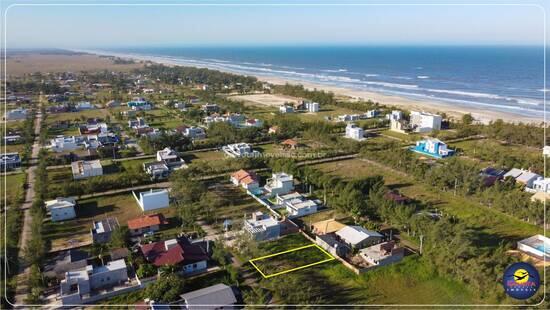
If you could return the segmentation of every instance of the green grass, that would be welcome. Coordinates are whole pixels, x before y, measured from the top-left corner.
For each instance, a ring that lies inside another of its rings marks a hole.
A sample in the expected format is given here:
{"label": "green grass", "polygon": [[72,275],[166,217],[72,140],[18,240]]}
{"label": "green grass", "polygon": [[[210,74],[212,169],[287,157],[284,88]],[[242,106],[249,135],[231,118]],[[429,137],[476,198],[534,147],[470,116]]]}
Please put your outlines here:
{"label": "green grass", "polygon": [[[317,263],[334,258],[314,245],[310,247],[302,248],[290,248],[284,251],[291,251],[286,253],[277,254],[277,252],[271,254],[276,254],[278,255],[264,258],[259,258],[252,263],[266,276],[274,275],[282,272],[289,271],[295,268],[299,268],[311,264]],[[284,277],[284,274],[279,275]]]}
{"label": "green grass", "polygon": [[24,152],[25,148],[25,144],[8,144],[10,145],[5,145],[2,147],[2,151],[4,151],[4,146],[5,148],[5,152],[7,153],[11,153],[16,152],[20,154],[20,155]]}
{"label": "green grass", "polygon": [[[8,207],[13,207],[17,206],[20,199],[24,199],[23,194],[24,196],[24,191],[23,186],[26,180],[26,173],[18,173],[16,174],[12,174],[0,177],[0,181],[2,185],[0,188],[4,189],[5,187],[5,192],[6,196],[4,197],[4,192],[1,193],[0,196],[6,199],[6,203]],[[1,204],[4,204],[3,198]]]}
{"label": "green grass", "polygon": [[397,189],[404,194],[425,204],[441,210],[446,213],[453,215],[464,221],[479,232],[481,240],[477,240],[479,246],[496,246],[502,238],[513,241],[542,232],[542,229],[514,218],[505,214],[482,205],[469,197],[454,196],[452,192],[436,191],[427,185],[417,182],[413,178],[388,168],[357,159],[316,165],[317,168],[329,173],[351,179],[379,175],[383,175],[386,184],[391,188]]}

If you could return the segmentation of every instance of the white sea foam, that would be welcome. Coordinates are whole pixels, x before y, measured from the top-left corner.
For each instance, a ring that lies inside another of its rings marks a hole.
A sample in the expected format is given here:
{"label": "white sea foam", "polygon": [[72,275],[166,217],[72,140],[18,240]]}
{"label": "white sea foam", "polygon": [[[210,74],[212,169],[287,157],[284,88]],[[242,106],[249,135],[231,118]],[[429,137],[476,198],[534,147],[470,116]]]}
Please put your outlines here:
{"label": "white sea foam", "polygon": [[428,79],[431,77],[424,75],[420,75],[416,77],[419,79]]}

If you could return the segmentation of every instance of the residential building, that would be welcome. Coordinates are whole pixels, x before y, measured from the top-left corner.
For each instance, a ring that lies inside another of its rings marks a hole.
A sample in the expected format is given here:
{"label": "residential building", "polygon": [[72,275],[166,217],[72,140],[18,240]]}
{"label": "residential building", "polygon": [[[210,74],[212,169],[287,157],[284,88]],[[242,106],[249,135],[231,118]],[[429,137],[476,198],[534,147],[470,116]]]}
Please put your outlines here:
{"label": "residential building", "polygon": [[80,161],[72,162],[71,165],[73,177],[76,180],[97,176],[103,175],[103,169],[100,160],[95,160],[91,161]]}
{"label": "residential building", "polygon": [[501,170],[503,169],[498,169],[491,167],[487,167],[481,171],[480,175],[483,179],[483,185],[487,187],[494,185],[494,183],[498,180],[502,180],[506,172],[507,171]]}
{"label": "residential building", "polygon": [[319,112],[320,108],[320,107],[319,103],[315,102],[305,102],[304,105],[306,110],[311,113],[315,113]]}
{"label": "residential building", "polygon": [[258,127],[258,128],[263,126],[263,121],[259,119],[247,119],[243,122],[239,123],[230,123],[233,125],[239,128],[254,127]]}
{"label": "residential building", "polygon": [[4,137],[4,143],[7,145],[17,144],[22,142],[22,137],[18,134],[9,134],[5,136]]}
{"label": "residential building", "polygon": [[45,201],[46,208],[50,214],[52,222],[54,222],[66,220],[76,218],[76,214],[75,210],[76,202],[74,198],[62,198],[60,197],[53,200]]}
{"label": "residential building", "polygon": [[0,170],[2,171],[6,171],[16,169],[21,167],[21,159],[18,153],[14,152],[12,153],[6,153],[0,154]]}
{"label": "residential building", "polygon": [[111,108],[118,107],[120,106],[120,102],[116,100],[112,100],[106,103],[106,107]]}
{"label": "residential building", "polygon": [[436,158],[442,158],[454,155],[455,150],[449,149],[445,143],[438,139],[432,138],[427,138],[429,139],[421,140],[416,142],[416,146],[411,149],[413,151],[425,155]]}
{"label": "residential building", "polygon": [[403,259],[404,255],[404,248],[400,247],[397,247],[394,241],[388,241],[371,246],[360,250],[359,253],[360,257],[364,259],[368,264],[375,266],[382,266],[397,262]]}
{"label": "residential building", "polygon": [[546,237],[542,235],[538,234],[528,238],[518,241],[517,245],[517,249],[523,253],[538,259],[546,261],[550,259],[550,238]]}
{"label": "residential building", "polygon": [[109,131],[108,125],[103,122],[99,122],[101,123],[88,124],[84,124],[86,125],[79,126],[79,131],[81,135],[95,134],[106,133]]}
{"label": "residential building", "polygon": [[119,228],[119,224],[117,218],[113,217],[110,217],[105,219],[97,221],[93,221],[91,232],[92,239],[93,243],[98,243],[102,244],[110,242],[112,233],[115,230]]}
{"label": "residential building", "polygon": [[[96,267],[89,264],[84,268],[66,272],[65,279],[60,282],[60,298],[63,305],[81,304],[86,302],[94,293],[101,294],[100,290],[107,289],[111,289],[116,286],[125,284],[129,280],[127,272],[127,267],[124,259],[121,259],[109,262],[105,265]],[[97,296],[94,300],[100,300]]]}
{"label": "residential building", "polygon": [[315,243],[333,255],[341,257],[345,257],[352,252],[348,244],[340,240],[340,239],[336,234],[332,233],[326,233],[328,234],[317,235],[315,238]]}
{"label": "residential building", "polygon": [[185,238],[184,238],[161,241],[141,245],[140,250],[146,261],[158,267],[169,265],[170,266],[177,266],[182,268],[178,271],[184,274],[194,274],[206,271],[209,258],[208,253],[201,246],[192,243]]}
{"label": "residential building", "polygon": [[352,123],[351,123],[346,126],[345,137],[360,141],[364,140],[364,130],[360,127]]}
{"label": "residential building", "polygon": [[127,102],[127,106],[131,108],[136,111],[141,110],[151,110],[152,108],[152,104],[144,98],[139,97],[135,97],[132,101]]}
{"label": "residential building", "polygon": [[360,226],[346,226],[335,233],[341,240],[353,248],[359,249],[375,244],[379,243],[384,236],[379,233],[374,231],[368,230]]}
{"label": "residential building", "polygon": [[550,200],[550,193],[542,192],[537,192],[529,199],[533,202],[540,202],[545,203],[545,202]]}
{"label": "residential building", "polygon": [[530,171],[522,169],[513,168],[505,174],[504,173],[504,178],[511,177],[515,179],[517,183],[525,185],[526,188],[531,189],[533,188],[533,185],[535,181],[536,180],[543,177],[539,175]]}
{"label": "residential building", "polygon": [[132,192],[138,204],[143,211],[147,211],[165,208],[169,206],[169,195],[167,189],[158,189],[156,190],[152,189],[148,191],[140,192],[137,196],[135,192]]}
{"label": "residential building", "polygon": [[193,291],[180,295],[182,302],[181,306],[188,310],[203,310],[234,309],[238,308],[233,306],[238,302],[233,288],[221,283],[201,289]]}
{"label": "residential building", "polygon": [[402,119],[403,119],[403,112],[398,110],[394,110],[390,113],[392,114],[388,114],[388,117],[390,120],[394,120],[398,121]]}
{"label": "residential building", "polygon": [[77,111],[88,110],[92,109],[95,107],[89,102],[78,102],[75,106],[75,108]]}
{"label": "residential building", "polygon": [[55,138],[50,140],[50,149],[54,152],[70,152],[80,148],[80,145],[81,141],[74,136],[67,137],[61,136],[59,136]]}
{"label": "residential building", "polygon": [[283,195],[276,195],[276,199],[278,204],[285,207],[289,218],[294,218],[316,213],[318,207],[317,203],[312,200],[305,198],[302,194],[295,192]]}
{"label": "residential building", "polygon": [[155,181],[167,179],[169,176],[171,171],[170,169],[165,163],[161,162],[150,162],[148,163],[143,163],[143,168],[145,172],[149,175],[151,180]]}
{"label": "residential building", "polygon": [[390,130],[392,131],[401,133],[406,134],[410,133],[413,129],[409,122],[403,119],[398,119],[390,118]]}
{"label": "residential building", "polygon": [[314,234],[319,235],[334,233],[339,230],[345,227],[346,227],[346,225],[337,221],[334,219],[327,219],[329,220],[325,220],[317,222],[312,224],[312,230]]}
{"label": "residential building", "polygon": [[222,147],[223,152],[226,154],[230,157],[236,158],[245,157],[255,157],[259,155],[261,153],[257,152],[259,151],[253,150],[251,145],[246,143],[238,143],[234,144],[230,144]]}
{"label": "residential building", "polygon": [[281,225],[277,220],[270,216],[259,211],[253,213],[251,219],[245,219],[243,229],[252,236],[255,240],[260,241],[275,239],[279,237],[281,233]]}
{"label": "residential building", "polygon": [[410,124],[414,129],[415,132],[423,133],[428,132],[435,130],[440,130],[441,128],[442,117],[440,115],[424,112],[411,111],[410,118]]}
{"label": "residential building", "polygon": [[280,129],[279,126],[271,126],[268,131],[268,134],[276,134],[278,133]]}
{"label": "residential building", "polygon": [[150,232],[155,232],[159,230],[160,226],[169,223],[165,219],[163,215],[159,213],[160,214],[153,214],[141,216],[142,217],[132,219],[127,221],[129,231],[132,236],[139,236],[145,233]]}
{"label": "residential building", "polygon": [[219,106],[216,104],[207,103],[207,104],[202,105],[201,109],[205,112],[207,113],[211,113],[218,112],[219,110]]}
{"label": "residential building", "polygon": [[204,129],[199,127],[196,127],[192,126],[194,127],[189,127],[184,129],[183,135],[193,140],[197,140],[204,139],[206,138],[206,134]]}
{"label": "residential building", "polygon": [[550,193],[550,178],[546,178],[540,177],[533,182],[533,190],[539,192]]}
{"label": "residential building", "polygon": [[287,139],[282,142],[281,143],[284,149],[295,149],[297,148],[299,144],[296,140],[292,139]]}
{"label": "residential building", "polygon": [[236,186],[241,186],[246,189],[249,190],[254,190],[259,188],[259,179],[256,173],[252,171],[247,171],[242,169],[230,175],[230,181]]}
{"label": "residential building", "polygon": [[284,114],[287,113],[293,113],[294,111],[294,107],[290,105],[288,105],[284,104],[286,105],[281,105],[279,108],[280,113]]}
{"label": "residential building", "polygon": [[6,112],[4,118],[4,120],[8,121],[9,120],[23,120],[27,118],[27,110],[22,108],[19,108],[7,111]]}
{"label": "residential building", "polygon": [[379,111],[377,110],[371,110],[367,111],[364,115],[364,117],[368,119],[377,117],[379,115]]}
{"label": "residential building", "polygon": [[287,194],[295,190],[294,189],[293,176],[282,172],[280,173],[273,173],[272,178],[268,179],[264,188],[265,190],[273,196]]}
{"label": "residential building", "polygon": [[133,129],[141,128],[145,127],[149,127],[145,121],[145,119],[141,117],[137,117],[139,118],[133,119],[128,121],[128,127],[132,128]]}
{"label": "residential building", "polygon": [[55,253],[53,258],[46,264],[44,264],[44,268],[43,270],[44,276],[51,278],[55,278],[61,281],[65,278],[65,273],[68,271],[80,269],[85,268],[88,264],[88,259],[91,257],[87,251],[77,248],[66,250]]}
{"label": "residential building", "polygon": [[156,158],[158,162],[161,162],[171,169],[178,169],[182,167],[185,163],[185,161],[181,158],[177,152],[168,147],[167,147],[162,150],[158,151],[157,150]]}

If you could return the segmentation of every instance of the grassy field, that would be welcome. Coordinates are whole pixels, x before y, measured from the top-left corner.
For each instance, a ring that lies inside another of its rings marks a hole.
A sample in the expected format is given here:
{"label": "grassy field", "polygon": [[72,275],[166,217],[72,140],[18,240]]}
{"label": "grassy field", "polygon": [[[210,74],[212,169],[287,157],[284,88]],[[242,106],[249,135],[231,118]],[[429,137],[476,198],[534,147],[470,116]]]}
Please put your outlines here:
{"label": "grassy field", "polygon": [[[454,280],[439,276],[430,266],[428,262],[417,256],[408,256],[402,262],[370,271],[357,275],[336,260],[280,276],[262,280],[262,284],[267,284],[271,281],[279,281],[284,277],[299,276],[307,282],[302,283],[303,287],[311,287],[322,299],[322,304],[343,305],[355,305],[420,304],[465,304],[478,302],[472,296],[466,285]],[[298,233],[270,242],[263,243],[259,246],[263,252],[275,252],[290,248],[306,245],[311,242]],[[257,277],[261,278],[259,272]]]}
{"label": "grassy field", "polygon": [[458,196],[454,196],[452,192],[435,191],[428,186],[418,182],[408,176],[391,169],[359,159],[321,164],[316,167],[328,173],[348,178],[358,178],[377,175],[382,175],[387,185],[393,189],[397,189],[407,196],[420,201],[430,207],[436,208],[448,214],[456,216],[470,225],[479,232],[480,239],[476,240],[480,246],[497,246],[501,239],[515,240],[535,234],[542,233],[542,229],[519,220],[495,210],[484,206],[469,198]]}
{"label": "grassy field", "polygon": [[490,139],[485,139],[481,140],[468,140],[450,144],[450,148],[457,148],[462,151],[466,155],[478,159],[488,164],[498,161],[499,157],[494,155],[501,154],[505,154],[510,157],[519,159],[524,162],[529,163],[533,166],[536,165],[543,166],[543,160],[540,149],[531,147],[510,145],[501,143],[501,142]]}
{"label": "grassy field", "polygon": [[[18,199],[22,198],[24,191],[23,186],[25,182],[26,178],[26,174],[22,172],[16,174],[12,174],[0,177],[0,181],[2,185],[0,188],[5,189],[0,195],[1,197],[5,198],[8,207],[15,207],[18,203]],[[4,201],[2,198],[1,204],[4,205]]]}
{"label": "grassy field", "polygon": [[68,120],[81,122],[82,116],[86,119],[91,118],[104,118],[111,114],[108,109],[91,109],[89,110],[85,110],[77,112],[56,113],[52,114],[48,114],[47,123],[51,124],[57,121],[66,121]]}
{"label": "grassy field", "polygon": [[292,269],[304,267],[311,264],[321,263],[329,261],[334,259],[331,255],[325,252],[313,244],[302,247],[288,249],[280,253],[273,253],[268,257],[255,259],[252,263],[267,277],[273,276],[277,276],[276,274],[285,272],[291,272]]}

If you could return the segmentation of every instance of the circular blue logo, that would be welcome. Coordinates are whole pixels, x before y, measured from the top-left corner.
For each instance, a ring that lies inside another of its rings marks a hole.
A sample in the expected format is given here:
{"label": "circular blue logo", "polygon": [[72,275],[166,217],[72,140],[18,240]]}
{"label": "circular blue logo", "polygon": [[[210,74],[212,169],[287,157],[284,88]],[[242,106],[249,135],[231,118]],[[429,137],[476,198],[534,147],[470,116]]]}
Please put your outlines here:
{"label": "circular blue logo", "polygon": [[503,278],[503,284],[506,294],[515,299],[526,299],[532,297],[538,290],[540,286],[540,276],[535,267],[528,263],[520,262],[511,265],[505,270]]}

